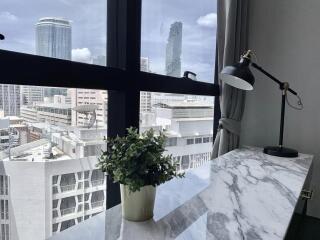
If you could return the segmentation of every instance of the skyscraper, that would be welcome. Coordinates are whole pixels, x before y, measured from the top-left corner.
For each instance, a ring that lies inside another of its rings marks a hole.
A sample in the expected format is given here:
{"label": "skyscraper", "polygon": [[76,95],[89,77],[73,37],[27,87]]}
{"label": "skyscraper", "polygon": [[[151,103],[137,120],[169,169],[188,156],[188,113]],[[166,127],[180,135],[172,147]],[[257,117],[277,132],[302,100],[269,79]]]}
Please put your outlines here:
{"label": "skyscraper", "polygon": [[166,47],[166,63],[165,65],[166,75],[176,77],[181,77],[181,63],[182,41],[182,22],[173,22],[175,23],[171,24],[169,35]]}
{"label": "skyscraper", "polygon": [[42,56],[71,60],[72,41],[71,32],[72,31],[70,22],[64,19],[51,17],[47,17],[45,18],[41,18],[36,25],[36,54]]}
{"label": "skyscraper", "polygon": [[[72,42],[72,29],[70,21],[60,18],[50,17],[46,17],[40,19],[36,25],[36,54],[42,56],[50,57],[68,60],[71,60]],[[51,97],[54,95],[66,95],[67,91],[65,88],[43,88],[44,93],[42,94],[46,97]],[[62,78],[58,80],[63,80]]]}
{"label": "skyscraper", "polygon": [[0,84],[0,110],[2,110],[4,116],[18,116],[20,113],[20,96],[21,86],[17,85],[4,84]]}

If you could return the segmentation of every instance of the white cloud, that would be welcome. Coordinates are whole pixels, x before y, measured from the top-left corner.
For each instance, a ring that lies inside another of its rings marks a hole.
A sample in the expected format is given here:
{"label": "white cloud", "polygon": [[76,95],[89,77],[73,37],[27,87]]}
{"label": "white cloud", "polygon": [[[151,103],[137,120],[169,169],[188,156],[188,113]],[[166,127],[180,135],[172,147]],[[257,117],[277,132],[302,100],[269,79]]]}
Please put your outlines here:
{"label": "white cloud", "polygon": [[217,25],[217,14],[215,13],[209,13],[209,14],[202,16],[199,17],[197,21],[197,24],[201,26],[213,28],[214,27]]}
{"label": "white cloud", "polygon": [[87,48],[78,48],[76,49],[72,49],[72,60],[74,61],[86,63],[92,63],[92,55],[89,49]]}
{"label": "white cloud", "polygon": [[7,21],[17,21],[18,19],[18,17],[14,15],[9,12],[5,11],[6,12],[0,12],[0,22]]}

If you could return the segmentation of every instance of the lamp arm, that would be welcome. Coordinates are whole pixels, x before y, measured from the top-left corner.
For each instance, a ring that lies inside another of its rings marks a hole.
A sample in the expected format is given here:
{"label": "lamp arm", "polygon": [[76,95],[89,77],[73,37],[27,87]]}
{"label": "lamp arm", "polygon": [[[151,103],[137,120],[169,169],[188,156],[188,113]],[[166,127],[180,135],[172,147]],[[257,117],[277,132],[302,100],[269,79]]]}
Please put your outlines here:
{"label": "lamp arm", "polygon": [[[279,85],[280,89],[284,90],[284,84],[286,83],[282,82],[272,75],[265,70],[260,66],[253,62],[251,62],[251,66],[258,70],[271,79]],[[288,88],[288,91],[292,93],[293,95],[297,95],[297,92],[296,92],[290,88]]]}

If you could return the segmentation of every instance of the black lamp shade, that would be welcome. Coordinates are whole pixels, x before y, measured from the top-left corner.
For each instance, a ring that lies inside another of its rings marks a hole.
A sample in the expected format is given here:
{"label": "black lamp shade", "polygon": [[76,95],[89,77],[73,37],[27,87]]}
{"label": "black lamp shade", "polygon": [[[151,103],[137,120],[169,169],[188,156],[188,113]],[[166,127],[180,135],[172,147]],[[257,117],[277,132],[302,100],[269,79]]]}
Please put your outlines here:
{"label": "black lamp shade", "polygon": [[242,58],[240,62],[232,66],[227,66],[223,69],[219,75],[220,79],[225,83],[239,89],[246,90],[253,90],[253,86],[255,81],[255,79],[249,67],[250,61],[249,59],[243,58]]}

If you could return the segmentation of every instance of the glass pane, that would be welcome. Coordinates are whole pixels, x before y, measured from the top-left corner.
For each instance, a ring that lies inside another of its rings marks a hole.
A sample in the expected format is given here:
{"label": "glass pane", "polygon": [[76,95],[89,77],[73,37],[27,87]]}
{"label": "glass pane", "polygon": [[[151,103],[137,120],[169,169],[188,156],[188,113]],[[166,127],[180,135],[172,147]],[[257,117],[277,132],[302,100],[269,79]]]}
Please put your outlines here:
{"label": "glass pane", "polygon": [[[212,149],[213,123],[214,97],[161,93],[148,92],[148,95],[141,93],[140,100],[141,109],[140,116],[140,131],[142,132],[148,129],[152,128],[156,130],[165,130],[165,134],[167,135],[166,154],[172,154],[174,160],[178,161],[179,169],[182,171],[200,166],[210,160]],[[146,106],[151,106],[148,111]]]}
{"label": "glass pane", "polygon": [[197,79],[200,81],[213,82],[215,57],[217,16],[216,0],[201,0],[196,2],[193,0],[143,0],[142,17],[141,55],[145,60],[145,66],[141,68],[144,71],[149,71],[170,76],[181,77],[184,71],[191,71],[197,74]]}
{"label": "glass pane", "polygon": [[[97,157],[106,147],[106,143],[103,139],[107,134],[107,104],[108,100],[107,91],[90,89],[74,89],[11,85],[0,84],[0,161],[3,166],[0,170],[0,218],[16,230],[9,232],[11,239],[18,239],[20,235],[32,240],[36,235],[40,239],[45,239],[51,236],[80,223],[79,218],[87,215],[88,210],[91,215],[103,212],[105,208],[105,198],[106,182],[102,173],[96,169]],[[33,222],[28,227],[27,232],[25,227],[30,218]],[[16,215],[29,217],[27,218],[10,218]],[[21,179],[21,172],[25,173]]]}
{"label": "glass pane", "polygon": [[41,0],[20,1],[10,0],[0,0],[0,11],[1,33],[5,36],[5,40],[0,42],[0,48],[2,49],[50,57],[102,65],[106,65],[106,0],[97,0],[93,1],[81,0],[65,0],[61,1]]}

